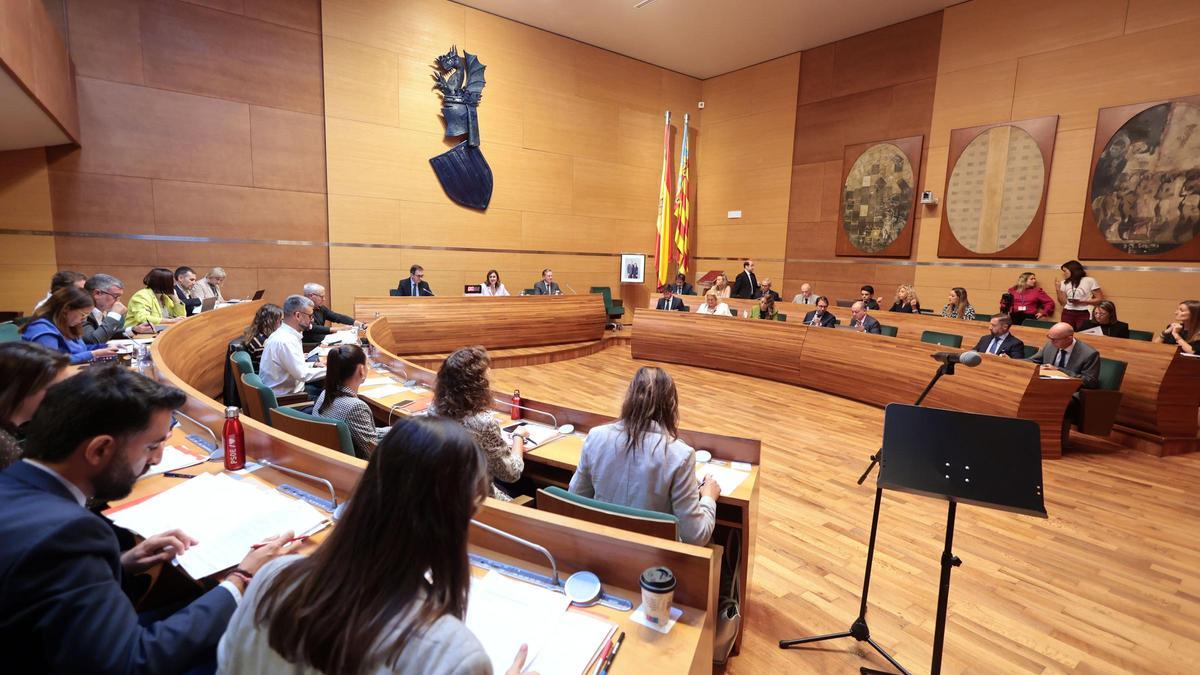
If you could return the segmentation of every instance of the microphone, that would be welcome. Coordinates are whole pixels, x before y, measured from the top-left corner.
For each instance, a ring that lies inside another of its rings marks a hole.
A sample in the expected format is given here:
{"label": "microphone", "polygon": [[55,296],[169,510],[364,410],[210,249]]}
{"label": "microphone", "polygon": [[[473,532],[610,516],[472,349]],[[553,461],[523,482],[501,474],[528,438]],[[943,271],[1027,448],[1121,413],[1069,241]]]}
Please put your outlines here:
{"label": "microphone", "polygon": [[975,367],[981,363],[982,359],[979,353],[972,350],[960,353],[950,352],[938,352],[931,355],[933,359],[947,365],[960,364],[969,367]]}
{"label": "microphone", "polygon": [[568,283],[564,281],[563,280],[563,285],[564,285],[570,290],[571,290],[572,294],[577,294],[577,293],[573,287]]}

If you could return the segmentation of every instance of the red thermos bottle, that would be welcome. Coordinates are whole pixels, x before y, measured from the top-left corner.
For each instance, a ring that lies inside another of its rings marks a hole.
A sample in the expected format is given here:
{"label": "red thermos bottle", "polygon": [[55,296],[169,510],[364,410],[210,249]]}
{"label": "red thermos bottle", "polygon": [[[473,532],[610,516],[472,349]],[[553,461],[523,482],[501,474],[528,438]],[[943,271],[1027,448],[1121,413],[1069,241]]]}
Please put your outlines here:
{"label": "red thermos bottle", "polygon": [[226,409],[226,418],[223,429],[224,455],[224,465],[226,470],[239,470],[244,468],[245,464],[244,431],[239,418],[239,407],[229,405]]}
{"label": "red thermos bottle", "polygon": [[520,407],[521,405],[521,399],[519,394],[519,390],[514,390],[511,400],[512,405],[511,410],[511,414],[510,416],[512,420],[520,420],[522,411]]}

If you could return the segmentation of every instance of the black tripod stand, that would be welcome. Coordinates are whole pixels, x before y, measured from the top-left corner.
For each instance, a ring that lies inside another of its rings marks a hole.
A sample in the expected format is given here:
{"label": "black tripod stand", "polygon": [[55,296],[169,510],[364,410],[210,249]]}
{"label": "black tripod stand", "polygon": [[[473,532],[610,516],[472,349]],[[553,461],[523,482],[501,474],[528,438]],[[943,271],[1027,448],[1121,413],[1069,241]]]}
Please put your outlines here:
{"label": "black tripod stand", "polygon": [[[911,675],[904,667],[871,637],[870,630],[866,619],[868,599],[883,491],[882,487],[876,488],[861,597],[859,614],[848,630],[836,633],[779,641],[779,648],[784,649],[799,645],[851,637],[858,641],[867,643],[903,675]],[[931,380],[915,401],[914,406],[920,406],[939,379],[944,375],[953,375],[955,366],[954,361],[948,360],[940,365]],[[861,486],[880,460],[882,448],[870,456],[870,463],[857,482]],[[861,675],[892,675],[888,672],[863,667],[859,669]]]}

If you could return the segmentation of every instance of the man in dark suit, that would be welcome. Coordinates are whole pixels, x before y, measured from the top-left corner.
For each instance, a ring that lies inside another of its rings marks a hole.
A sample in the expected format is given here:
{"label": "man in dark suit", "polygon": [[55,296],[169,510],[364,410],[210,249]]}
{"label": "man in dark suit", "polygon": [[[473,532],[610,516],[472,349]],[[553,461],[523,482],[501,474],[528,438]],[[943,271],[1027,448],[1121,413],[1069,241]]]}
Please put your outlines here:
{"label": "man in dark suit", "polygon": [[124,317],[128,309],[121,301],[124,289],[121,281],[107,274],[95,274],[86,281],[84,288],[92,297],[95,305],[92,311],[85,319],[82,329],[82,338],[85,343],[93,345],[105,343],[109,340],[124,336]]}
{"label": "man in dark suit", "polygon": [[873,297],[875,292],[872,285],[863,285],[860,289],[860,298],[867,310],[879,310],[880,308],[877,298]]}
{"label": "man in dark suit", "polygon": [[410,277],[401,280],[398,285],[398,296],[434,296],[428,283],[423,280],[424,271],[422,266],[415,264],[410,267]]}
{"label": "man in dark suit", "polygon": [[174,273],[175,283],[175,293],[179,301],[183,302],[188,317],[198,312],[203,300],[191,297],[190,292],[197,279],[195,272],[189,267],[183,266],[176,269]]}
{"label": "man in dark suit", "polygon": [[314,306],[313,318],[310,327],[302,333],[302,343],[319,343],[327,336],[334,332],[333,327],[327,324],[335,323],[358,328],[365,327],[361,323],[356,321],[350,316],[338,313],[333,310],[326,305],[326,289],[318,283],[306,283],[303,288],[303,295],[313,302]]}
{"label": "man in dark suit", "polygon": [[656,309],[661,310],[688,311],[682,300],[674,295],[674,287],[670,285],[665,285],[660,289],[662,296],[657,302]]}
{"label": "man in dark suit", "polygon": [[558,284],[553,281],[553,271],[548,268],[543,270],[542,277],[534,286],[534,295],[562,295],[562,292]]}
{"label": "man in dark suit", "polygon": [[1097,350],[1075,339],[1072,325],[1065,323],[1057,323],[1047,331],[1048,341],[1040,351],[1028,359],[1034,363],[1042,364],[1045,369],[1059,370],[1071,376],[1082,379],[1082,389],[1095,389],[1099,387],[1100,356]]}
{"label": "man in dark suit", "polygon": [[746,260],[743,265],[743,272],[736,277],[734,286],[732,290],[732,297],[748,299],[758,298],[760,289],[756,276],[754,274],[754,262],[751,260]]}
{"label": "man in dark suit", "polygon": [[[122,579],[167,561],[197,542],[179,530],[155,535],[122,553],[114,526],[85,507],[89,499],[100,503],[128,496],[137,478],[161,459],[173,412],[187,400],[182,392],[117,366],[95,366],[49,389],[28,430],[24,458],[0,474],[0,499],[6,516],[0,520],[0,642],[7,672],[174,673],[215,661],[215,648],[251,577],[264,564],[277,556],[290,533],[250,553],[224,581],[179,610],[156,621],[138,615],[122,587]],[[239,517],[216,509],[211,517]]]}
{"label": "man in dark suit", "polygon": [[1012,319],[1010,314],[994,314],[990,320],[990,333],[981,337],[973,350],[979,353],[993,354],[1014,359],[1024,359],[1024,343],[1009,332],[1012,324]]}
{"label": "man in dark suit", "polygon": [[855,301],[850,308],[852,313],[851,328],[859,332],[877,334],[881,334],[881,325],[876,319],[868,314],[865,304],[861,301]]}
{"label": "man in dark suit", "polygon": [[681,273],[678,273],[675,278],[675,282],[672,286],[672,291],[674,295],[694,295],[696,294],[692,285],[687,283],[685,274]]}
{"label": "man in dark suit", "polygon": [[836,323],[836,317],[831,313],[827,311],[829,304],[828,298],[824,296],[818,296],[816,303],[816,309],[808,312],[804,318],[804,324],[809,326],[830,327],[834,327]]}
{"label": "man in dark suit", "polygon": [[758,292],[754,298],[757,299],[769,295],[773,301],[778,302],[780,301],[780,294],[771,289],[772,283],[771,279],[768,278],[763,280]]}

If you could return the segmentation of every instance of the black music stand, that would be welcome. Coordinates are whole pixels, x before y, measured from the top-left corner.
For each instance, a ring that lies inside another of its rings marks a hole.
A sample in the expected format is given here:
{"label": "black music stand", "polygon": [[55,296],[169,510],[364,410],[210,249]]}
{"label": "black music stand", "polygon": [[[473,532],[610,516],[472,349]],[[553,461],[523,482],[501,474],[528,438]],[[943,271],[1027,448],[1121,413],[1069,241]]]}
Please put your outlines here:
{"label": "black music stand", "polygon": [[[1039,427],[1033,421],[890,403],[885,410],[883,447],[878,484],[881,489],[900,491],[948,501],[944,551],[942,555],[936,620],[930,673],[936,675],[940,673],[947,615],[951,570],[962,562],[952,551],[957,503],[962,503],[1046,518],[1043,494]],[[888,675],[887,671],[864,668],[860,672]]]}

